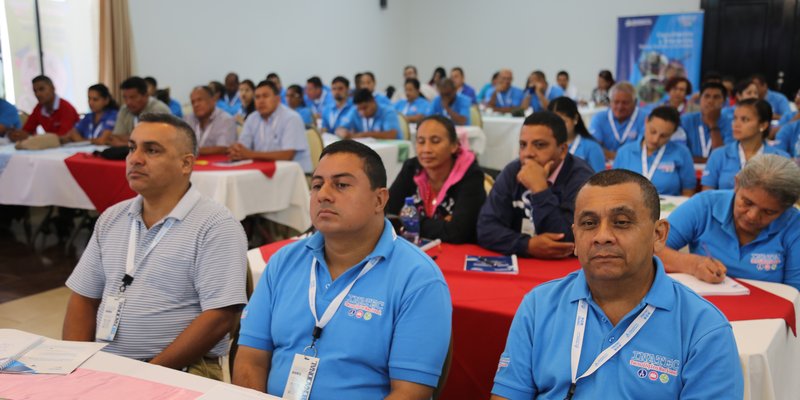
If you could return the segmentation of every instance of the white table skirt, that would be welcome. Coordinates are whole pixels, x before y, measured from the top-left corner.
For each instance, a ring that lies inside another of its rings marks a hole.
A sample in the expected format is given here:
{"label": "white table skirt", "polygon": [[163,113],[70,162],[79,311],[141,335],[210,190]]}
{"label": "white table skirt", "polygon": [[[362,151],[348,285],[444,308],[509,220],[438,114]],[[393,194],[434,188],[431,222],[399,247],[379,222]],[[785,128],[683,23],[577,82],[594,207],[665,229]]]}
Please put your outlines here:
{"label": "white table skirt", "polygon": [[[244,219],[246,215],[260,214],[269,219],[289,226],[301,232],[311,226],[309,211],[310,197],[304,173],[299,164],[289,161],[278,161],[272,179],[257,170],[197,171],[192,174],[191,181],[200,192],[227,207],[238,220]],[[91,210],[95,207],[68,170],[64,161],[70,154],[51,152],[34,153],[27,152],[13,155],[0,176],[0,204],[8,204],[34,206],[57,206]]]}

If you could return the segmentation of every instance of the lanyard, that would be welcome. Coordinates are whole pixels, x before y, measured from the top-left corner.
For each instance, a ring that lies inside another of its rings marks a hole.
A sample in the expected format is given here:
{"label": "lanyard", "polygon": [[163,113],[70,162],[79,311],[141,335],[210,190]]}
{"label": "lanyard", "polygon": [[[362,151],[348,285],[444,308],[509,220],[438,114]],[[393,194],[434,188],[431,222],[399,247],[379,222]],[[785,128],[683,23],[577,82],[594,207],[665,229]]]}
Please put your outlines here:
{"label": "lanyard", "polygon": [[507,93],[504,99],[503,95],[499,92],[497,92],[497,94],[496,99],[500,106],[505,107],[507,103],[510,107],[511,103],[511,98],[510,100],[511,94],[511,89],[509,88],[506,93]]}
{"label": "lanyard", "polygon": [[372,132],[373,127],[374,123],[374,117],[370,118],[363,117],[363,126],[364,132]]}
{"label": "lanyard", "polygon": [[229,96],[226,92],[225,96],[226,102],[229,106],[233,106],[235,105],[237,100],[238,100],[238,96],[234,95],[235,96]]}
{"label": "lanyard", "polygon": [[337,109],[335,105],[332,109],[329,118],[329,123],[331,127],[331,129],[335,128],[340,115],[346,107],[346,103],[341,109]]}
{"label": "lanyard", "polygon": [[710,137],[706,138],[704,126],[703,128],[702,122],[698,128],[702,153],[703,157],[707,158],[709,154],[711,149],[712,141]]}
{"label": "lanyard", "polygon": [[597,356],[588,370],[579,377],[577,377],[577,370],[582,348],[588,310],[588,304],[585,300],[581,299],[578,305],[573,336],[571,354],[571,385],[569,391],[565,400],[571,399],[574,394],[576,384],[578,380],[589,376],[595,372],[610,359],[639,332],[652,315],[655,309],[654,305],[647,305],[644,309],[628,327],[617,341],[607,348]]}
{"label": "lanyard", "polygon": [[212,118],[210,117],[205,129],[202,129],[202,125],[201,121],[197,118],[197,124],[195,128],[195,132],[198,133],[198,148],[201,148],[205,146],[205,143],[209,137],[208,132],[210,129],[213,122]]}
{"label": "lanyard", "polygon": [[412,102],[408,100],[404,108],[403,114],[406,116],[408,116],[409,111],[411,106],[412,106]]}
{"label": "lanyard", "polygon": [[613,114],[610,109],[607,114],[609,123],[615,137],[618,143],[622,144],[626,141],[638,115],[639,109],[637,106],[631,116],[622,136],[621,138],[613,118]]}
{"label": "lanyard", "polygon": [[578,148],[582,138],[579,134],[575,136],[575,138],[569,148],[569,153],[574,155],[577,149]]}
{"label": "lanyard", "polygon": [[[124,282],[120,287],[120,292],[124,292],[129,285],[133,282],[133,278],[138,266],[134,265],[137,240],[138,235],[137,230],[137,223],[134,219],[131,224],[128,246],[126,260],[126,273],[122,280]],[[163,223],[158,233],[146,250],[139,262],[143,262],[144,260],[156,246],[171,228],[175,221],[174,219],[169,219]]]}
{"label": "lanyard", "polygon": [[316,356],[316,350],[314,346],[316,341],[321,335],[322,331],[332,318],[335,313],[338,309],[346,296],[357,281],[374,267],[381,259],[381,257],[372,258],[364,267],[361,271],[333,300],[326,309],[323,314],[321,319],[318,318],[316,310],[316,267],[317,259],[314,257],[311,264],[308,298],[310,310],[315,320],[315,327],[312,334],[312,343],[303,350],[309,349],[314,350],[314,356]]}
{"label": "lanyard", "polygon": [[98,122],[97,126],[94,125],[94,117],[92,114],[90,124],[91,138],[94,139],[99,137],[102,131],[103,124],[103,120],[102,115]]}
{"label": "lanyard", "polygon": [[642,144],[641,158],[642,162],[642,173],[647,179],[652,181],[652,178],[665,152],[666,144],[661,146],[652,165],[648,169],[647,160],[647,152],[646,145],[643,139]]}
{"label": "lanyard", "polygon": [[[743,170],[745,166],[747,161],[745,155],[742,145],[739,142],[738,147],[740,166]],[[763,154],[764,150],[764,145],[763,142],[761,146],[754,156],[758,155]]]}

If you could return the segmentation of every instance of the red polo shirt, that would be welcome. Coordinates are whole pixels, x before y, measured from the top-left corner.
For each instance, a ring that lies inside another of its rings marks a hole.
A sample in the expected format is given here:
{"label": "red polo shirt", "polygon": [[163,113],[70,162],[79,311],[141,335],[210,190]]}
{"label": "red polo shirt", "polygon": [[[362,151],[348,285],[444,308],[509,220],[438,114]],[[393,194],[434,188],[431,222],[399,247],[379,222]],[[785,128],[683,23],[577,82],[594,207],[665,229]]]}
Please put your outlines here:
{"label": "red polo shirt", "polygon": [[43,110],[41,104],[38,103],[24,125],[23,130],[31,134],[35,133],[40,124],[47,133],[54,133],[64,137],[75,125],[79,120],[79,115],[71,104],[63,99],[56,97],[54,104],[54,110],[49,113]]}

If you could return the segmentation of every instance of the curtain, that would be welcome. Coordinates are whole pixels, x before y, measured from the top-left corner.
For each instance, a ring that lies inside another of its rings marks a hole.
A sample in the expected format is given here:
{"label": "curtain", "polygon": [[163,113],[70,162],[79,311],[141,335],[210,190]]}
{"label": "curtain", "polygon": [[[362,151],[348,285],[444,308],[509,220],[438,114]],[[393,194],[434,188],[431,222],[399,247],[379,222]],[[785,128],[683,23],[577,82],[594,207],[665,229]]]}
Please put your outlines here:
{"label": "curtain", "polygon": [[100,18],[99,41],[99,81],[108,86],[112,93],[116,93],[119,101],[119,85],[132,74],[133,59],[132,52],[132,35],[129,16],[128,0],[100,0],[99,13]]}

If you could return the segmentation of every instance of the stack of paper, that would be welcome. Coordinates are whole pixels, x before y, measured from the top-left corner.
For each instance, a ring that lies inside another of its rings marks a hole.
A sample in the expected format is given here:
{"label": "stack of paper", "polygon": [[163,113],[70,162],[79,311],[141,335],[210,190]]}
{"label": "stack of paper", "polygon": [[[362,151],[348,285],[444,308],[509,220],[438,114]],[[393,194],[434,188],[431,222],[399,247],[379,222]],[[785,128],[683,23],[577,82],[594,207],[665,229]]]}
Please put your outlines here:
{"label": "stack of paper", "polygon": [[104,343],[63,341],[45,338],[37,335],[27,334],[17,331],[5,329],[0,329],[0,373],[68,374],[74,370],[107,344]]}
{"label": "stack of paper", "polygon": [[702,281],[690,274],[678,273],[670,273],[669,276],[691,289],[701,296],[727,296],[750,295],[749,289],[731,278],[726,276],[723,282],[715,284]]}

